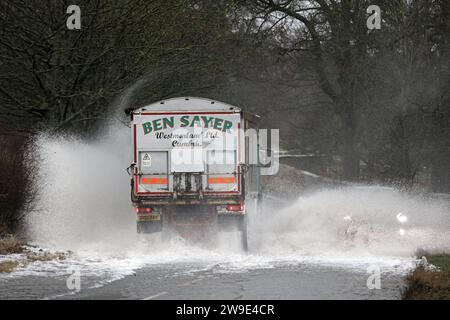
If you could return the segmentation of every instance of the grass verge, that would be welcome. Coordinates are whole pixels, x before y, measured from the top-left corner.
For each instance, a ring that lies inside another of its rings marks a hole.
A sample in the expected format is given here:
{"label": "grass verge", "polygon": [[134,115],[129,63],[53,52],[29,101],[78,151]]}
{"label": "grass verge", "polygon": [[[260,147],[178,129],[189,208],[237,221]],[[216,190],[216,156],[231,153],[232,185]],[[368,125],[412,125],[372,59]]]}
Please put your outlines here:
{"label": "grass verge", "polygon": [[450,254],[438,254],[422,253],[417,256],[422,256],[426,258],[428,263],[434,265],[437,269],[430,268],[423,264],[418,266],[407,278],[407,286],[403,293],[403,299],[408,300],[450,300]]}
{"label": "grass verge", "polygon": [[[19,267],[24,267],[31,263],[37,262],[56,261],[64,260],[73,253],[69,251],[65,252],[58,252],[60,251],[52,252],[27,245],[16,237],[11,235],[0,239],[0,256],[4,256],[5,260],[0,262],[0,273],[10,273]],[[14,257],[13,260],[8,260],[8,256],[13,254],[20,254],[19,257]]]}
{"label": "grass verge", "polygon": [[19,266],[20,263],[17,261],[2,261],[4,262],[0,262],[0,273],[8,273],[12,272],[15,268]]}
{"label": "grass verge", "polygon": [[24,250],[23,244],[17,237],[10,235],[3,238],[0,238],[0,255],[5,255],[9,254],[22,253]]}

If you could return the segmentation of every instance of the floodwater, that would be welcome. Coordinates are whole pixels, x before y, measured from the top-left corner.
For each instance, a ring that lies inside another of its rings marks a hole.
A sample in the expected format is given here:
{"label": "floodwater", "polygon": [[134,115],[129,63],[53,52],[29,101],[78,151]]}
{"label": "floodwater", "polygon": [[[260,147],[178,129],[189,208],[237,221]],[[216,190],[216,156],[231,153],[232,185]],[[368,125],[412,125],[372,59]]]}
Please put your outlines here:
{"label": "floodwater", "polygon": [[[450,251],[450,206],[448,200],[408,194],[391,188],[376,186],[351,186],[333,189],[323,189],[288,200],[266,200],[259,213],[249,217],[249,253],[241,252],[238,235],[231,233],[220,234],[214,243],[189,243],[178,237],[166,244],[156,235],[140,238],[136,235],[135,218],[129,199],[129,177],[124,169],[130,164],[129,129],[125,127],[110,131],[96,142],[87,143],[76,139],[42,137],[37,140],[33,155],[39,162],[39,176],[36,182],[39,188],[36,211],[28,216],[28,233],[33,244],[46,250],[72,252],[66,260],[58,261],[36,262],[19,267],[13,273],[0,275],[0,298],[63,299],[270,299],[399,299],[405,276],[415,265],[417,249]],[[22,255],[8,257],[0,256],[0,260],[24,260]],[[373,275],[379,275],[380,286],[373,287]],[[79,278],[79,292],[75,284]]]}

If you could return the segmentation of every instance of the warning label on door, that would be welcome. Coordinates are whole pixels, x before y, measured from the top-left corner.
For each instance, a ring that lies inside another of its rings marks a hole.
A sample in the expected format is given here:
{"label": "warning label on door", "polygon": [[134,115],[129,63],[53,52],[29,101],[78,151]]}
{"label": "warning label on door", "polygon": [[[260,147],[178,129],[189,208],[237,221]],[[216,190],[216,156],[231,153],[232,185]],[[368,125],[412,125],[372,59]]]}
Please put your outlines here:
{"label": "warning label on door", "polygon": [[151,157],[149,153],[144,153],[142,159],[141,165],[144,166],[151,166]]}

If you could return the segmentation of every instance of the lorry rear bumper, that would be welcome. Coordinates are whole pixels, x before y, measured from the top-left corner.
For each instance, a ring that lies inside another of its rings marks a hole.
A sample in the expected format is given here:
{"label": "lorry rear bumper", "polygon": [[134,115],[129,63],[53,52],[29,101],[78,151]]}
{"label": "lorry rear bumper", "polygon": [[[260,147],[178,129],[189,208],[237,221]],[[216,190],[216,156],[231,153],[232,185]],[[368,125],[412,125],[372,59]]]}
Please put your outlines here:
{"label": "lorry rear bumper", "polygon": [[136,208],[138,215],[138,219],[137,223],[138,233],[149,233],[162,232],[162,237],[167,239],[168,235],[173,234],[177,234],[181,236],[185,239],[194,240],[208,239],[219,231],[239,231],[241,236],[242,245],[245,251],[248,249],[247,238],[247,215],[245,209],[245,205],[241,202],[231,203],[229,202],[225,205],[221,204],[217,205],[212,204],[186,205],[163,205],[159,204],[150,206],[145,208],[141,207]]}
{"label": "lorry rear bumper", "polygon": [[175,199],[170,195],[168,196],[154,196],[136,197],[133,199],[133,203],[135,206],[156,205],[212,205],[231,204],[235,204],[242,203],[243,199],[241,195],[233,196],[228,195],[212,196],[205,197],[201,199],[197,197],[180,197]]}

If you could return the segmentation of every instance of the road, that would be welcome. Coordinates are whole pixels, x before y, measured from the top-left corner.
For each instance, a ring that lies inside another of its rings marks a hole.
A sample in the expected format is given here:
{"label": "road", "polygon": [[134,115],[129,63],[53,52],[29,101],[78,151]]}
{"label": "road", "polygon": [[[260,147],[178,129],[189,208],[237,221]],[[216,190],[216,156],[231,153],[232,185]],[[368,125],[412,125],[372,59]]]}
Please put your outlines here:
{"label": "road", "polygon": [[[77,220],[52,215],[37,218],[35,224],[46,228],[35,230],[44,237],[39,242],[53,244],[58,250],[68,246],[73,253],[61,261],[40,261],[24,263],[11,274],[0,274],[0,299],[282,299],[400,299],[406,276],[414,266],[416,248],[444,251],[450,250],[449,215],[448,200],[423,198],[382,187],[357,187],[319,191],[302,197],[284,207],[277,202],[267,208],[267,212],[253,218],[249,226],[250,253],[242,253],[238,236],[222,235],[213,243],[191,244],[179,239],[166,244],[155,238],[137,240],[133,215],[117,215],[120,219],[109,216],[111,212],[107,209],[99,221],[91,217]],[[0,257],[0,262],[5,259],[23,261],[24,256]],[[380,289],[369,289],[367,284],[376,284],[380,279]]]}
{"label": "road", "polygon": [[[198,262],[188,260],[158,264],[141,262],[137,265],[132,260],[113,260],[102,261],[89,258],[77,261],[73,260],[56,262],[39,262],[8,275],[0,276],[0,299],[137,299],[142,300],[177,299],[228,299],[232,300],[247,299],[396,299],[400,298],[406,272],[405,261],[329,261],[298,257],[292,260],[255,255],[233,254],[228,262],[225,257],[206,259],[204,255],[200,256]],[[379,266],[381,273],[381,288],[370,290],[367,286],[368,277],[367,268],[374,265]],[[80,291],[70,285],[75,269],[80,275]]]}

